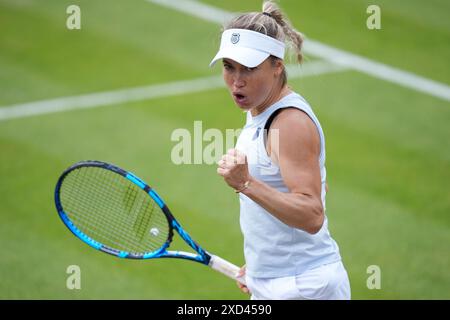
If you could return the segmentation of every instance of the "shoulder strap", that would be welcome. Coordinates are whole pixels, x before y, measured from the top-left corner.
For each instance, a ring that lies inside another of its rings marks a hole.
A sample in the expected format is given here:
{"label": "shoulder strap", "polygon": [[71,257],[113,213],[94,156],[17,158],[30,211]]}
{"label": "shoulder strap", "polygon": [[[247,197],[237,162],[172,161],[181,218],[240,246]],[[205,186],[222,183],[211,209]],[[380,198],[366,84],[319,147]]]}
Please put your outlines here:
{"label": "shoulder strap", "polygon": [[265,124],[264,129],[267,134],[270,128],[271,124],[275,118],[283,109],[284,108],[280,108],[280,109],[275,110],[269,117]]}
{"label": "shoulder strap", "polygon": [[266,146],[266,144],[270,128],[271,125],[273,121],[279,113],[283,110],[289,108],[293,108],[291,107],[283,107],[276,110],[270,115],[265,124],[263,134],[264,132],[264,146]]}

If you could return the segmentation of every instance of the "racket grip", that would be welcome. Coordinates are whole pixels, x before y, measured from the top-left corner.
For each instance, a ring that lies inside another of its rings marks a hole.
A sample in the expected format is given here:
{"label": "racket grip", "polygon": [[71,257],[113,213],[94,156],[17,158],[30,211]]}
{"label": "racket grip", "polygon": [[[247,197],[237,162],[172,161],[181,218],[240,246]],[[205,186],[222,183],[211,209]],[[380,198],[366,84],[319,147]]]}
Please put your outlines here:
{"label": "racket grip", "polygon": [[227,276],[232,279],[240,282],[241,284],[246,285],[245,278],[243,277],[238,277],[239,272],[240,268],[237,266],[217,256],[213,255],[211,255],[211,260],[210,258],[209,266],[213,269]]}

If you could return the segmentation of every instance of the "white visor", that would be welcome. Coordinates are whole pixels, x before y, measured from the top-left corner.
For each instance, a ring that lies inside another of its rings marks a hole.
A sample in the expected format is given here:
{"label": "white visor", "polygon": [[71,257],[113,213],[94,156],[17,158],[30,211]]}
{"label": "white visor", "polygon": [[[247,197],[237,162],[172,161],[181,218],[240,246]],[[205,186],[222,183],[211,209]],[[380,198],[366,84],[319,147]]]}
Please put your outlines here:
{"label": "white visor", "polygon": [[218,60],[225,58],[231,59],[247,67],[252,68],[257,66],[260,64],[271,55],[284,60],[285,47],[284,43],[271,37],[258,32],[244,29],[229,29],[224,31],[222,35],[220,49],[210,64],[210,67],[214,65]]}

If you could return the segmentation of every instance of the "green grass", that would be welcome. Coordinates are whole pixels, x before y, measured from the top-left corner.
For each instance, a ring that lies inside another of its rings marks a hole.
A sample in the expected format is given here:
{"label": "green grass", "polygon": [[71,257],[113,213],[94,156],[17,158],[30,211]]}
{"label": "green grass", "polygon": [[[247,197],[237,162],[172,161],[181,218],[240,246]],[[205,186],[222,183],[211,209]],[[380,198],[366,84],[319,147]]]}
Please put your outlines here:
{"label": "green grass", "polygon": [[[91,249],[71,235],[59,220],[53,202],[53,190],[59,174],[72,163],[85,159],[96,159],[114,163],[134,172],[156,188],[191,235],[208,250],[238,264],[243,264],[242,237],[239,228],[238,202],[235,195],[216,174],[214,165],[174,165],[169,158],[172,148],[171,133],[178,128],[193,130],[193,121],[203,120],[203,128],[233,129],[242,127],[244,119],[223,88],[199,93],[5,121],[0,122],[0,241],[4,248],[0,260],[0,299],[246,299],[228,279],[198,264],[174,260],[134,261],[116,259]],[[331,233],[338,243],[351,280],[353,299],[449,299],[450,284],[448,244],[450,240],[450,199],[448,189],[450,160],[449,135],[450,106],[448,102],[352,71],[293,80],[290,85],[309,100],[320,120],[326,134],[328,183],[327,212]],[[217,46],[218,26],[144,1],[77,1],[82,10],[82,31],[68,31],[65,27],[65,8],[74,2],[54,1],[0,0],[0,106],[35,100],[200,77],[219,72],[218,68],[209,71],[207,65]],[[281,1],[295,24],[311,38],[443,82],[450,82],[447,60],[450,50],[448,21],[442,18],[448,2],[381,1],[383,31],[370,31],[365,28],[365,8],[368,2],[344,0],[338,3],[331,1]],[[72,264],[80,265],[82,274],[81,290],[67,290],[65,269]],[[259,10],[260,1],[205,1],[230,10]],[[368,290],[366,268],[371,265],[379,265],[382,273],[381,290]],[[177,240],[173,245],[183,247]]]}

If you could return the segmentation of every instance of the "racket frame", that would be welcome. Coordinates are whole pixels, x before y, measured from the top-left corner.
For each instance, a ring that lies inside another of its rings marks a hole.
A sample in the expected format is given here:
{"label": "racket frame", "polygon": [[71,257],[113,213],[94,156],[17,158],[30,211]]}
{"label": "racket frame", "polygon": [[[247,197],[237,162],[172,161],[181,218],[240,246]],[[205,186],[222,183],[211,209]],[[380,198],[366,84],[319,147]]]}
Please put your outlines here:
{"label": "racket frame", "polygon": [[[132,173],[124,170],[117,166],[100,161],[92,160],[87,160],[78,162],[66,169],[59,178],[55,188],[54,196],[56,208],[61,219],[65,225],[74,235],[87,244],[95,249],[120,258],[137,259],[170,258],[174,258],[190,260],[206,265],[217,271],[222,273],[230,278],[238,281],[245,285],[245,278],[238,276],[240,268],[233,264],[215,255],[211,254],[206,251],[197,243],[192,238],[182,227],[172,214],[165,203],[155,190],[138,177]],[[169,228],[168,238],[166,242],[157,250],[140,254],[136,254],[111,248],[92,239],[76,227],[64,211],[60,198],[60,193],[63,182],[69,173],[84,167],[97,167],[111,171],[122,176],[130,181],[149,195],[157,204],[163,212],[167,220]],[[173,230],[175,230],[180,236],[197,254],[189,252],[168,250],[173,238]]]}
{"label": "racket frame", "polygon": [[[155,190],[134,174],[114,165],[99,161],[88,160],[78,162],[66,169],[59,178],[55,188],[54,196],[56,208],[61,219],[65,225],[74,235],[87,244],[95,249],[121,258],[136,259],[169,258],[180,258],[194,261],[208,265],[212,256],[201,248],[181,226],[172,214],[167,206]],[[96,167],[109,170],[124,177],[148,194],[161,209],[166,217],[169,227],[168,240],[157,250],[140,254],[136,254],[111,248],[91,238],[76,227],[69,217],[64,211],[60,198],[61,187],[67,175],[73,171],[85,167]],[[167,250],[173,239],[174,229],[188,245],[197,252],[197,254],[181,251],[171,251]]]}

